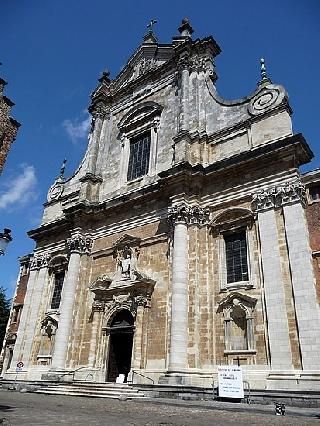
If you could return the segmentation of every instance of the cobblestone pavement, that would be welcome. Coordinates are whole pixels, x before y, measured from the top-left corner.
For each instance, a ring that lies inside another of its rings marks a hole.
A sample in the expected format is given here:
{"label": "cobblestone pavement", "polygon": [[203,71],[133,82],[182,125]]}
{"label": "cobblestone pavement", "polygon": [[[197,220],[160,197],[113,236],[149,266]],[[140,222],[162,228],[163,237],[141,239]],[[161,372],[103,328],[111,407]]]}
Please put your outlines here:
{"label": "cobblestone pavement", "polygon": [[101,425],[134,426],[180,426],[243,425],[276,425],[319,425],[320,421],[313,417],[296,417],[292,416],[278,417],[273,414],[256,412],[252,409],[245,412],[238,412],[236,404],[231,412],[213,408],[197,407],[186,402],[179,405],[172,405],[142,401],[124,401],[96,398],[91,398],[64,396],[57,396],[23,393],[4,391],[0,391],[0,423],[7,425],[38,425],[47,426],[64,424],[73,426],[78,425],[92,426]]}

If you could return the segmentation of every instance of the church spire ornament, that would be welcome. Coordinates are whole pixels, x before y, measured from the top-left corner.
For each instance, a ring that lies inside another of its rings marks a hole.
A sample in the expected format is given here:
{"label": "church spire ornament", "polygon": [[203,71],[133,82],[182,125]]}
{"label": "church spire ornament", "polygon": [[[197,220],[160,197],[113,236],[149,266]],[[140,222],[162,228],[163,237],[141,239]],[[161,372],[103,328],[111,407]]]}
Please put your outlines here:
{"label": "church spire ornament", "polygon": [[157,43],[157,38],[153,30],[153,26],[157,23],[157,20],[153,19],[151,19],[151,20],[147,26],[147,31],[143,39],[144,43]]}
{"label": "church spire ornament", "polygon": [[272,83],[269,77],[268,77],[265,63],[265,59],[263,58],[261,58],[260,61],[260,67],[261,79],[258,84],[259,86],[267,84]]}
{"label": "church spire ornament", "polygon": [[62,163],[60,170],[59,178],[62,180],[64,180],[65,166],[66,168],[67,159],[65,158]]}
{"label": "church spire ornament", "polygon": [[192,34],[194,31],[190,23],[188,18],[184,18],[181,25],[178,29],[179,32],[181,37],[191,38]]}

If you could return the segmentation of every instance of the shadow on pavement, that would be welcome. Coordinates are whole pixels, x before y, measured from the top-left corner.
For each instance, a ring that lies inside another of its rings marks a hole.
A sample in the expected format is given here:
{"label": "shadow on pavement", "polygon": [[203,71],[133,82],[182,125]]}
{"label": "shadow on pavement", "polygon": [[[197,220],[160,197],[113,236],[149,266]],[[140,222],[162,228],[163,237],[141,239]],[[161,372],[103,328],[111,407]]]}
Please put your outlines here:
{"label": "shadow on pavement", "polygon": [[2,411],[6,412],[14,409],[16,407],[5,405],[0,405],[0,412]]}

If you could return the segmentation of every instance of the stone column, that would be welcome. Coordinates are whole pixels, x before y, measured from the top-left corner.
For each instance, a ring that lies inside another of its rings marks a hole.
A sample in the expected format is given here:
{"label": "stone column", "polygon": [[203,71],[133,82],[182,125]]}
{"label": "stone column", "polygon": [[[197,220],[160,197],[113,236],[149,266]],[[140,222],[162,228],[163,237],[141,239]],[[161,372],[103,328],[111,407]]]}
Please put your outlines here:
{"label": "stone column", "polygon": [[81,255],[90,253],[92,241],[88,236],[82,235],[78,229],[66,242],[71,253],[69,261],[67,273],[64,282],[61,299],[60,310],[60,317],[56,336],[54,352],[52,362],[52,367],[59,370],[65,368],[68,346],[72,322],[73,311],[76,287],[79,279],[80,271],[80,265]]}
{"label": "stone column", "polygon": [[105,303],[96,299],[93,303],[92,308],[92,327],[90,343],[88,362],[89,367],[95,367],[96,358],[97,354],[97,341],[98,331],[100,324],[101,320],[101,316],[103,315]]}
{"label": "stone column", "polygon": [[292,282],[296,315],[298,328],[300,348],[302,359],[302,365],[304,370],[320,370],[320,317],[319,306],[317,301],[311,251],[309,244],[309,235],[304,211],[305,199],[305,188],[298,182],[294,182],[283,188],[283,208],[287,241],[288,247],[290,266],[292,274]]}
{"label": "stone column", "polygon": [[183,372],[188,366],[188,265],[188,224],[204,224],[208,216],[208,212],[203,210],[196,206],[190,207],[184,204],[180,204],[182,205],[170,207],[168,216],[174,227],[174,239],[172,269],[172,285],[171,290],[172,294],[171,303],[171,325],[170,346],[168,372]]}
{"label": "stone column", "polygon": [[42,300],[42,296],[48,271],[47,267],[50,256],[47,252],[43,254],[36,254],[33,259],[31,264],[29,277],[27,287],[27,292],[25,298],[20,320],[20,324],[18,329],[17,338],[14,349],[13,359],[11,364],[12,368],[15,368],[17,361],[24,361],[24,368],[27,368],[30,362],[32,348],[40,307]]}
{"label": "stone column", "polygon": [[271,363],[272,370],[286,370],[292,368],[292,360],[289,336],[289,331],[285,300],[285,295],[280,260],[280,254],[277,231],[277,227],[274,209],[258,212],[258,221],[260,238],[265,300],[268,323],[268,329]]}
{"label": "stone column", "polygon": [[188,236],[186,212],[179,206],[177,210],[172,209],[171,214],[174,221],[174,241],[172,267],[172,280],[171,317],[171,330],[170,343],[169,362],[168,371],[184,371],[187,367],[187,363],[188,355],[187,351],[188,347],[188,334],[187,330],[188,322]]}

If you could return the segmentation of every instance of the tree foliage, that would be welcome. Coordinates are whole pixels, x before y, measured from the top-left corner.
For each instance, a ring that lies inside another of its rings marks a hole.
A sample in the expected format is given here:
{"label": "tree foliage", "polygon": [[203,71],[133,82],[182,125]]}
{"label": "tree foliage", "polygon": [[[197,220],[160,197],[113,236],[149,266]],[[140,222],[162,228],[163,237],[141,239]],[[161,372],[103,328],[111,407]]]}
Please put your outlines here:
{"label": "tree foliage", "polygon": [[5,335],[7,323],[9,318],[11,301],[7,298],[4,287],[0,287],[0,351],[1,351],[2,346]]}

